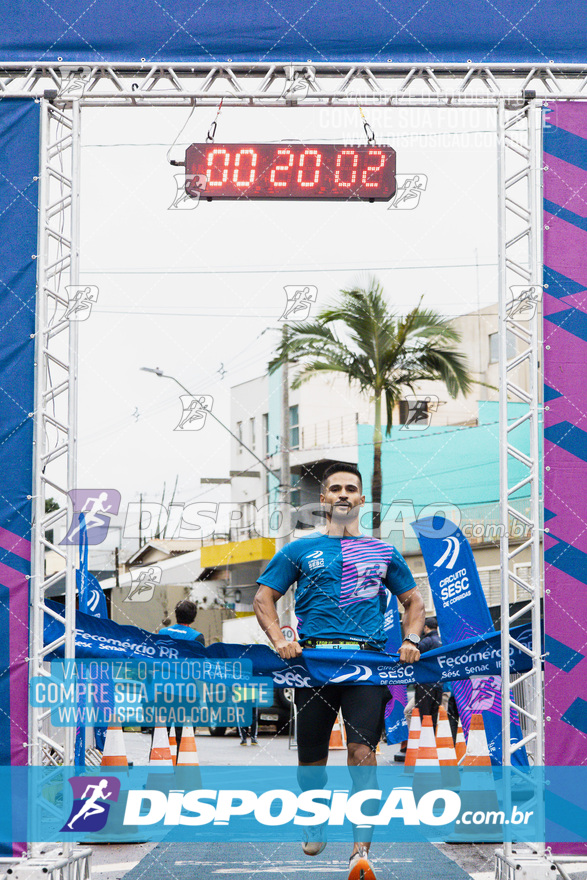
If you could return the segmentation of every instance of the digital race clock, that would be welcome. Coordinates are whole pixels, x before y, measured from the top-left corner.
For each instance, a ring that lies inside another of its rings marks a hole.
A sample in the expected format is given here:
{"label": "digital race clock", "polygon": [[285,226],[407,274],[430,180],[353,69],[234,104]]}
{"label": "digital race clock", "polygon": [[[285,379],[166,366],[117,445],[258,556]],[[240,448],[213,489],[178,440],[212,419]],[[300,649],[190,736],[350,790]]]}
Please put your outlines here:
{"label": "digital race clock", "polygon": [[[290,143],[282,144],[203,143],[190,145],[186,152],[186,192],[190,195],[210,199],[294,199],[387,201],[395,194],[395,151],[389,146],[362,145],[358,146]],[[201,189],[205,177],[205,189]]]}

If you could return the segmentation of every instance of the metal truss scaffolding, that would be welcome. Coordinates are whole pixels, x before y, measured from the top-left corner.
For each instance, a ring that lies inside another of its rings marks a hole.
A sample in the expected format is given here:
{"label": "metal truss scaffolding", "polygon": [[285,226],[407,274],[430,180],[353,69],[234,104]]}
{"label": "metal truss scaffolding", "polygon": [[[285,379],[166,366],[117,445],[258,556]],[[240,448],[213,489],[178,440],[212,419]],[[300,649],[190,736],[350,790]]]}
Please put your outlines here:
{"label": "metal truss scaffolding", "polygon": [[[541,123],[541,101],[531,99],[523,107],[510,109],[507,102],[500,103],[498,110],[498,171],[499,353],[500,520],[505,525],[500,542],[501,596],[501,657],[508,658],[512,645],[531,657],[532,668],[512,682],[508,662],[502,661],[502,736],[504,765],[511,766],[512,753],[525,747],[534,765],[544,766],[544,710],[540,609],[542,591],[539,432],[540,402],[539,354],[541,343],[542,240],[541,169],[542,162]],[[532,631],[532,649],[528,650],[512,637],[509,629],[523,616],[530,616]],[[548,870],[544,842],[537,842],[524,865]],[[510,549],[508,524],[519,521],[528,530],[526,541]],[[511,499],[525,486],[530,487],[530,513],[527,517],[518,511]],[[525,736],[513,745],[510,733],[511,712],[517,712],[524,722]],[[530,576],[523,580],[515,570],[515,560],[528,547],[530,551]],[[497,859],[504,878],[511,867],[512,843],[506,843]],[[530,439],[529,454],[521,449],[515,438],[516,429],[528,423]],[[510,590],[517,586],[526,598],[521,608],[510,614]],[[508,401],[522,402],[524,412],[516,418],[508,420]],[[513,462],[523,465],[524,475],[514,483],[511,472]],[[523,690],[529,697],[524,707],[516,697]],[[509,352],[508,337],[513,338],[515,355]],[[536,792],[536,806],[542,803],[542,790]],[[506,811],[511,806],[506,790]]]}
{"label": "metal truss scaffolding", "polygon": [[[78,281],[80,119],[83,106],[173,106],[226,104],[243,107],[330,106],[450,106],[493,107],[496,112],[499,181],[500,367],[501,520],[506,526],[511,516],[523,522],[530,536],[523,545],[510,551],[507,526],[501,530],[503,657],[512,643],[510,629],[522,612],[509,616],[509,586],[516,583],[527,595],[533,633],[532,669],[523,678],[531,685],[532,705],[523,707],[515,703],[507,663],[503,671],[503,752],[506,765],[511,761],[509,709],[516,709],[524,714],[524,742],[537,764],[544,763],[540,615],[541,575],[539,473],[539,311],[528,324],[509,305],[510,287],[541,285],[540,119],[542,99],[587,99],[587,74],[580,65],[456,65],[214,64],[20,64],[0,65],[0,97],[33,97],[41,100],[41,149],[37,316],[34,555],[32,581],[31,675],[47,674],[43,658],[58,645],[43,646],[43,614],[57,615],[46,603],[46,595],[59,576],[45,576],[44,559],[46,548],[66,557],[65,637],[65,656],[74,656],[75,564],[73,549],[54,546],[49,530],[67,515],[67,491],[76,486],[76,324],[64,317],[67,304],[63,281],[74,286]],[[45,714],[39,709],[30,708],[30,764],[73,762],[73,732],[70,728],[64,743],[58,743],[44,730]],[[522,516],[510,502],[515,492],[528,484],[531,492],[531,516]],[[519,578],[513,563],[522,548],[531,547],[531,571],[528,579]],[[530,423],[530,455],[516,447],[512,436],[521,423]],[[507,399],[525,403],[528,410],[513,423],[507,421]],[[508,464],[514,459],[525,466],[528,474],[515,485],[510,481]],[[507,334],[512,333],[518,341],[517,354],[508,361]],[[45,514],[45,499],[55,497],[60,509]],[[537,861],[544,866],[544,846],[535,848]],[[505,866],[510,852],[506,845],[503,855]]]}
{"label": "metal truss scaffolding", "polygon": [[[0,97],[41,97],[47,91],[67,101],[82,95],[87,103],[130,106],[148,101],[177,105],[193,103],[214,104],[223,98],[226,104],[241,106],[284,106],[301,102],[305,105],[356,105],[358,98],[365,104],[391,106],[419,100],[427,105],[465,103],[490,106],[496,99],[518,99],[527,91],[534,90],[539,97],[556,99],[587,98],[587,69],[580,64],[477,64],[472,62],[453,64],[405,64],[388,62],[384,64],[322,63],[291,64],[275,63],[153,63],[141,58],[141,63],[0,63]],[[308,90],[299,87],[305,82]]]}
{"label": "metal truss scaffolding", "polygon": [[[41,100],[39,216],[37,267],[37,302],[35,368],[34,494],[33,551],[30,593],[30,677],[50,675],[45,657],[62,646],[65,657],[74,657],[76,581],[76,548],[72,545],[66,549],[54,543],[55,526],[67,517],[67,490],[76,484],[76,389],[77,323],[68,321],[66,284],[76,284],[78,269],[80,107],[77,101],[58,107]],[[59,766],[74,764],[74,727],[62,728],[64,738],[57,740],[50,724],[50,710],[31,706],[29,701],[29,765],[55,765],[57,775]],[[43,861],[45,871],[68,877],[74,869],[80,877],[88,874],[88,852],[74,851],[70,843],[42,857],[39,843],[29,845],[30,866]],[[64,573],[46,574],[46,550],[52,550],[65,560],[65,606],[47,605],[51,589]],[[35,821],[40,823],[55,812],[55,806],[30,784],[29,799],[35,810]],[[44,645],[43,622],[45,614],[62,621],[65,634],[48,645]],[[49,498],[58,507],[47,511]],[[45,776],[43,788],[51,781]]]}

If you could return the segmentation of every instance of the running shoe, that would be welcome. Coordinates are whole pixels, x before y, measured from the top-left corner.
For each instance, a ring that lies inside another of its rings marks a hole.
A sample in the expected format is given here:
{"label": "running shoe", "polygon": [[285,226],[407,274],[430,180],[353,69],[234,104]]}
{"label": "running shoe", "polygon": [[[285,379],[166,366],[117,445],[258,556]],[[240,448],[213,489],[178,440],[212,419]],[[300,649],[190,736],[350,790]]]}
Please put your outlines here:
{"label": "running shoe", "polygon": [[351,856],[349,863],[349,871],[348,880],[376,880],[376,876],[371,861],[369,860],[368,851],[360,846],[358,852]]}
{"label": "running shoe", "polygon": [[258,744],[258,740],[256,738],[252,738],[251,741],[251,745],[253,745],[257,746]]}
{"label": "running shoe", "polygon": [[246,739],[242,739],[240,742],[240,745],[243,746],[247,746],[247,741]]}
{"label": "running shoe", "polygon": [[302,848],[304,853],[309,856],[315,856],[321,853],[325,848],[327,843],[326,838],[326,823],[321,823],[323,824],[303,827],[302,836]]}

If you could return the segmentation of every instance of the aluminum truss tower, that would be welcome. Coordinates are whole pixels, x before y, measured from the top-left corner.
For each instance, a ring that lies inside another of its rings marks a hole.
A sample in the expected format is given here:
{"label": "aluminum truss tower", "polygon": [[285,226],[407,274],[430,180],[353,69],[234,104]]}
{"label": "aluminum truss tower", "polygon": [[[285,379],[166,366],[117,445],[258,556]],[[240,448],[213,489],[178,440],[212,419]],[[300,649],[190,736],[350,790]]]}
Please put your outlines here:
{"label": "aluminum truss tower", "polygon": [[[35,518],[32,586],[31,675],[44,674],[43,658],[53,646],[43,647],[42,620],[46,609],[45,597],[56,577],[44,577],[44,549],[63,550],[50,542],[49,529],[67,516],[67,491],[75,487],[76,385],[76,324],[62,318],[67,303],[62,281],[75,285],[78,279],[79,155],[81,110],[86,106],[210,106],[219,104],[242,107],[348,106],[495,107],[499,174],[500,358],[501,481],[502,559],[502,630],[504,651],[511,642],[510,627],[520,615],[509,616],[509,588],[515,582],[527,593],[533,632],[532,668],[524,677],[532,689],[531,707],[517,706],[508,670],[502,677],[504,718],[511,706],[524,713],[526,735],[523,743],[531,748],[536,762],[544,762],[540,618],[541,575],[539,473],[539,373],[540,329],[538,309],[529,325],[509,306],[513,286],[541,286],[540,107],[543,100],[587,100],[587,74],[580,65],[376,64],[154,64],[143,61],[139,64],[0,64],[0,97],[40,98],[42,119],[40,228],[39,232],[35,462]],[[31,708],[30,762],[39,763],[60,759],[71,764],[73,741],[58,744],[43,732],[43,713]],[[507,522],[514,516],[527,528],[532,567],[527,581],[519,578],[512,567],[518,551],[509,549]],[[74,656],[75,560],[71,549],[66,552],[65,654]],[[513,492],[527,484],[531,493],[530,516],[522,517],[509,502]],[[525,420],[530,423],[531,447],[529,457],[515,446],[511,432]],[[527,413],[514,424],[507,423],[507,401],[511,398],[527,404]],[[527,466],[527,477],[512,486],[507,465],[513,458]],[[507,331],[521,340],[523,352],[507,361]],[[510,762],[512,748],[508,723],[503,730],[504,760]],[[59,510],[45,514],[45,497],[57,495]],[[551,867],[538,847],[534,863],[538,871]],[[501,857],[504,876],[509,872],[511,850],[507,845]]]}

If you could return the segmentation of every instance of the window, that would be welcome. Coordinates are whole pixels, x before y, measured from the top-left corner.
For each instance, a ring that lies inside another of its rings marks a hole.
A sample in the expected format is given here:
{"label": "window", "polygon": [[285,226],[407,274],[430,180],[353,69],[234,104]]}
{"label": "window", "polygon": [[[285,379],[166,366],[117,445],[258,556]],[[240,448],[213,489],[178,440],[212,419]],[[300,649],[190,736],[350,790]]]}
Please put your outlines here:
{"label": "window", "polygon": [[290,479],[290,501],[291,505],[295,507],[299,507],[301,503],[300,482],[301,478],[300,475],[295,474],[291,474]]}
{"label": "window", "polygon": [[[497,363],[499,360],[499,333],[496,332],[489,335],[489,346],[490,348],[489,363]],[[517,352],[516,337],[509,328],[506,332],[506,356],[508,360],[514,357]]]}
{"label": "window", "polygon": [[250,418],[249,422],[250,426],[250,435],[251,449],[255,450],[256,444],[255,418]]}
{"label": "window", "polygon": [[269,455],[269,413],[263,413],[262,416],[263,443],[263,450],[265,456]]}
{"label": "window", "polygon": [[242,421],[238,421],[236,424],[237,430],[238,446],[237,450],[237,454],[242,454],[243,428]]}
{"label": "window", "polygon": [[298,405],[294,405],[289,407],[290,425],[290,449],[299,449],[299,416]]}

